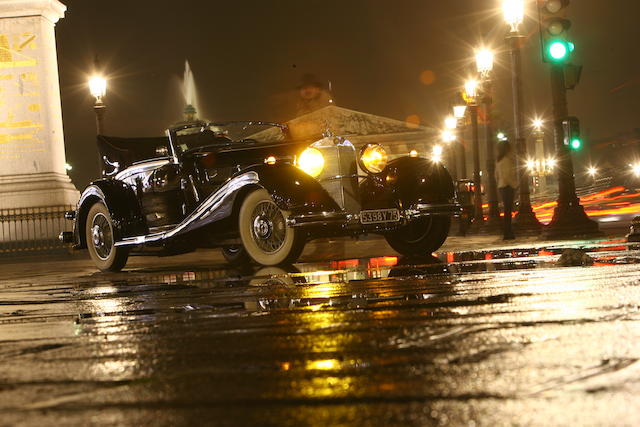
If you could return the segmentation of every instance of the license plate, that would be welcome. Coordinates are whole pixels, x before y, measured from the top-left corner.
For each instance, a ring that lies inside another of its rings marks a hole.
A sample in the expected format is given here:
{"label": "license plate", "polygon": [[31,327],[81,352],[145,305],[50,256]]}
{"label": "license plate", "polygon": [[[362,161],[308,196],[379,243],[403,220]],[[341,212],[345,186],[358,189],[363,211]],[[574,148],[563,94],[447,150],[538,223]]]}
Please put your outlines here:
{"label": "license plate", "polygon": [[362,224],[374,224],[383,223],[398,222],[400,218],[399,217],[399,211],[396,209],[381,209],[379,210],[371,210],[361,211],[360,216],[360,220]]}

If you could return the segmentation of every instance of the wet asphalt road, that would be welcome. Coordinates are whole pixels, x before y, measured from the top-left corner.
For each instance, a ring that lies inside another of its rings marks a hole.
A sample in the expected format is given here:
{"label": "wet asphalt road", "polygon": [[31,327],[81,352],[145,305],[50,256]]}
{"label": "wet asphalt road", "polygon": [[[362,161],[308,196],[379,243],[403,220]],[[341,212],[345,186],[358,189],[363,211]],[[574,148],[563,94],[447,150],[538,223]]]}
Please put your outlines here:
{"label": "wet asphalt road", "polygon": [[[0,281],[0,425],[360,425],[635,425],[640,414],[640,249],[615,241],[593,241],[567,244],[526,244],[499,251],[439,254],[438,258],[410,260],[389,256],[316,262],[336,255],[336,244],[313,250],[302,263],[284,269],[230,268],[212,254],[160,260],[136,259],[126,273],[96,274],[87,261],[53,262],[42,260],[2,266],[4,279]],[[587,247],[597,264],[587,267],[555,267],[555,262],[565,247]],[[365,252],[383,254],[392,252],[375,240]],[[362,255],[348,243],[341,245],[341,255]]]}

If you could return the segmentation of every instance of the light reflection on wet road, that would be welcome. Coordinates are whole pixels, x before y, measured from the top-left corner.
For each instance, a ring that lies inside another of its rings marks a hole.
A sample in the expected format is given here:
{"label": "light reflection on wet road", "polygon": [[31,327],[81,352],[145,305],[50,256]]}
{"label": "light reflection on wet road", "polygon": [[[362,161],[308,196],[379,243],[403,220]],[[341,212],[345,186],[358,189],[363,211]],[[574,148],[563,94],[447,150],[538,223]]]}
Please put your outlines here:
{"label": "light reflection on wet road", "polygon": [[13,279],[0,282],[0,424],[18,425],[65,424],[244,424],[249,425],[432,424],[477,425],[534,424],[633,425],[640,412],[640,312],[640,250],[612,241],[588,244],[597,266],[561,268],[554,266],[563,246],[440,255],[428,259],[410,260],[389,256],[300,264],[286,268],[229,268],[223,265],[162,268],[139,267],[125,274],[57,274],[44,280]]}

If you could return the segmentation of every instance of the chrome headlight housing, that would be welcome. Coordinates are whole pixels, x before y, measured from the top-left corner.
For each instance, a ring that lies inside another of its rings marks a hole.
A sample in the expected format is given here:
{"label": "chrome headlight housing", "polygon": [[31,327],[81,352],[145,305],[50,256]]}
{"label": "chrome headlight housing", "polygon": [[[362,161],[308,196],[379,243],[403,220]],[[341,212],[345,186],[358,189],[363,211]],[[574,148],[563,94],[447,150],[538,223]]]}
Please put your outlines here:
{"label": "chrome headlight housing", "polygon": [[385,149],[380,144],[367,144],[361,148],[358,162],[361,168],[368,173],[375,174],[381,173],[385,168],[388,162],[388,155]]}

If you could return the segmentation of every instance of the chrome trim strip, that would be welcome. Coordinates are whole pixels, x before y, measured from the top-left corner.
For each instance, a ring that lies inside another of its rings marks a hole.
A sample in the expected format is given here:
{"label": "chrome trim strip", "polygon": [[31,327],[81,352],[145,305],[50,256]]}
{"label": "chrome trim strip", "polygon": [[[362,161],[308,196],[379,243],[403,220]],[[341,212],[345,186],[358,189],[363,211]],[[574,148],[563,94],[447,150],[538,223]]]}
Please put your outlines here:
{"label": "chrome trim strip", "polygon": [[112,162],[109,160],[107,156],[102,156],[102,158],[106,165],[107,165],[113,168],[114,169],[110,172],[106,172],[106,170],[104,171],[104,175],[107,176],[111,176],[117,173],[120,167],[120,163],[116,161]]}
{"label": "chrome trim strip", "polygon": [[160,167],[170,163],[170,160],[166,159],[160,160],[155,160],[144,162],[139,163],[131,166],[116,174],[115,177],[116,180],[123,180],[127,178],[131,175],[156,169]]}
{"label": "chrome trim strip", "polygon": [[137,245],[167,239],[176,236],[189,226],[197,221],[205,219],[220,206],[225,199],[239,189],[247,185],[259,183],[259,177],[256,172],[251,171],[228,180],[222,187],[212,194],[193,212],[172,230],[145,235],[126,238],[121,241],[116,242],[115,246],[120,246]]}
{"label": "chrome trim strip", "polygon": [[347,223],[353,221],[358,221],[359,219],[358,215],[351,214],[344,212],[321,212],[323,213],[311,214],[305,214],[288,217],[286,221],[288,226],[294,227],[298,227],[312,225],[320,225],[335,222],[342,222]]}
{"label": "chrome trim strip", "polygon": [[405,211],[406,215],[417,214],[421,215],[424,214],[441,214],[456,213],[461,211],[462,207],[458,204],[418,204],[413,206]]}
{"label": "chrome trim strip", "polygon": [[320,182],[332,180],[338,180],[346,178],[367,178],[367,176],[357,174],[354,174],[350,175],[338,175],[334,176],[324,177],[318,180]]}

